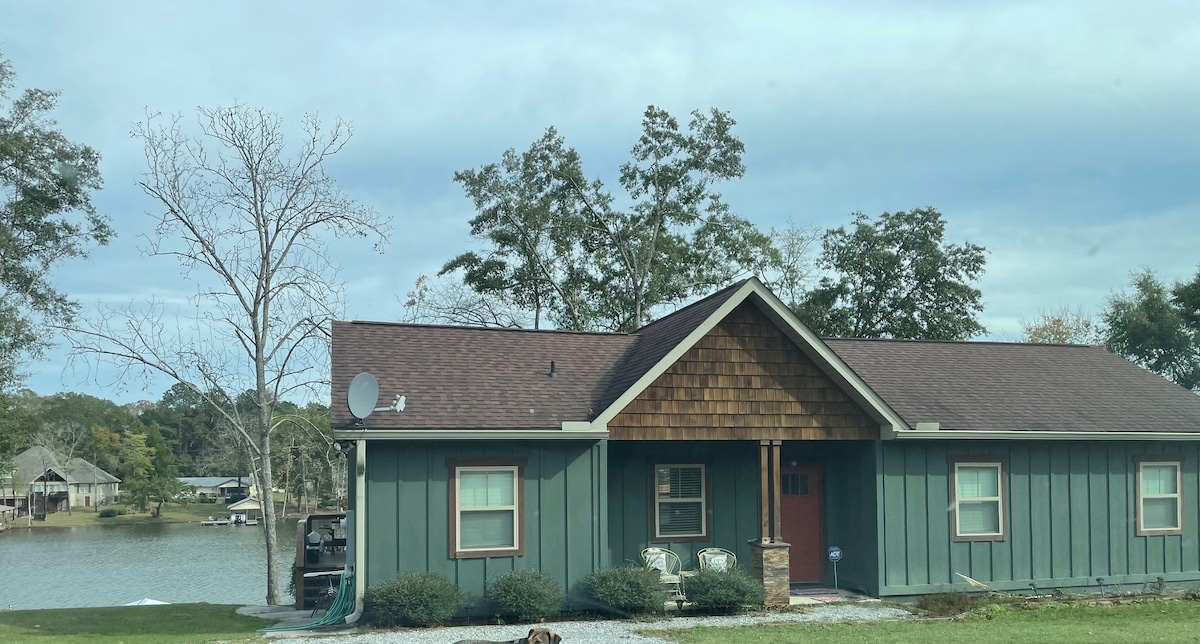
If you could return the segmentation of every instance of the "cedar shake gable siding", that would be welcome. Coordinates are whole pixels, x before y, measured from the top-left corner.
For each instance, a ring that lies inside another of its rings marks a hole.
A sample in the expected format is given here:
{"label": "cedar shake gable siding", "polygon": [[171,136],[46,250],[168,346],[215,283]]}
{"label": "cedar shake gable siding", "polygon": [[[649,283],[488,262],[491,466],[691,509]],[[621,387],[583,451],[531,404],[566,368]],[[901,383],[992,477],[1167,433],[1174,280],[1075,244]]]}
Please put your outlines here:
{"label": "cedar shake gable siding", "polygon": [[877,424],[771,321],[756,305],[749,301],[742,303],[608,423],[611,440],[637,440],[876,439],[880,435]]}
{"label": "cedar shake gable siding", "polygon": [[827,339],[825,343],[912,427],[919,422],[938,422],[942,430],[1003,430],[1121,432],[1200,432],[1200,396],[1097,346],[977,342],[956,342],[859,339]]}

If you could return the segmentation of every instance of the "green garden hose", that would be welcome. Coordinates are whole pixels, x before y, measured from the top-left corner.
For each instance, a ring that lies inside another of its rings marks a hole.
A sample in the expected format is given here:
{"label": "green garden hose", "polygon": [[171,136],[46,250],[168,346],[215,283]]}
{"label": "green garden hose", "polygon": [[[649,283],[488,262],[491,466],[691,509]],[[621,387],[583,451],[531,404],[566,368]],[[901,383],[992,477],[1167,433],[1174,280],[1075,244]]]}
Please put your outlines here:
{"label": "green garden hose", "polygon": [[343,625],[346,617],[352,613],[355,607],[353,574],[345,571],[341,576],[338,591],[333,603],[320,620],[309,624],[266,627],[257,630],[261,633],[302,630],[308,630],[328,626]]}

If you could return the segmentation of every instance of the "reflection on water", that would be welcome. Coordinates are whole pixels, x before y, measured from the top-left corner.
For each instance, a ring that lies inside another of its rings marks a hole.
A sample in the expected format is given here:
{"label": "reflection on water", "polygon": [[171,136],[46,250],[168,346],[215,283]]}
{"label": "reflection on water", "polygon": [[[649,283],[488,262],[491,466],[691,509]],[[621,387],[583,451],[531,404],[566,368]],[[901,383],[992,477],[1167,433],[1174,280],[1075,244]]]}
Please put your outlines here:
{"label": "reflection on water", "polygon": [[[151,524],[31,530],[16,529],[0,534],[0,609],[15,609],[112,606],[147,598],[173,603],[200,602],[232,604],[265,604],[266,589],[265,547],[259,526],[203,526],[192,524]],[[287,590],[291,566],[294,559],[295,521],[278,523],[280,590],[282,603],[293,601]]]}

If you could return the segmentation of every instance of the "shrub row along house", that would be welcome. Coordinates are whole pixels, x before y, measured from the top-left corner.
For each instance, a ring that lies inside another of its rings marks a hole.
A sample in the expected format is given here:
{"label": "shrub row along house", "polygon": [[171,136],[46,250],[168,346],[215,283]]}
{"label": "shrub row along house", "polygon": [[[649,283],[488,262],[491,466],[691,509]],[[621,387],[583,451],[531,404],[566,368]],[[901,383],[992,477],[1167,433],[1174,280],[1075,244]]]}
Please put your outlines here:
{"label": "shrub row along house", "polygon": [[[512,569],[542,569],[569,589],[592,570],[638,560],[648,545],[670,548],[692,569],[696,551],[712,546],[730,549],[763,580],[770,603],[786,603],[791,582],[831,583],[827,547],[841,547],[840,584],[874,596],[907,596],[968,588],[961,575],[1000,589],[1089,586],[1100,576],[1111,583],[1200,581],[1200,397],[1099,347],[817,338],[757,279],[750,278],[627,335],[345,322],[333,324],[333,424],[335,437],[353,448],[351,469],[359,593],[402,572],[429,571],[442,575],[479,602],[489,581]],[[405,395],[404,408],[355,419],[347,409],[346,387],[360,371],[376,376],[383,396]]]}
{"label": "shrub row along house", "polygon": [[17,455],[13,460],[14,472],[0,478],[0,505],[14,509],[17,516],[28,514],[31,502],[34,516],[43,517],[47,514],[72,508],[100,506],[119,501],[119,479],[90,462],[78,457],[69,459],[64,465],[51,450],[41,446],[34,446]]}

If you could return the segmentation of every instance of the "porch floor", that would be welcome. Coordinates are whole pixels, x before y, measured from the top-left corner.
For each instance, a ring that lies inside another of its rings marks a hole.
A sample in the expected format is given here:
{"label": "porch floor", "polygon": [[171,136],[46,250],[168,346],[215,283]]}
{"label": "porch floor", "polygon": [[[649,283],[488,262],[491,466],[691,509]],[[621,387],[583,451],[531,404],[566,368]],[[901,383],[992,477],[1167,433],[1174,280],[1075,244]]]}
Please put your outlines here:
{"label": "porch floor", "polygon": [[872,598],[843,589],[837,589],[811,584],[791,584],[789,601],[789,605],[815,605],[842,602],[859,602],[872,600]]}

